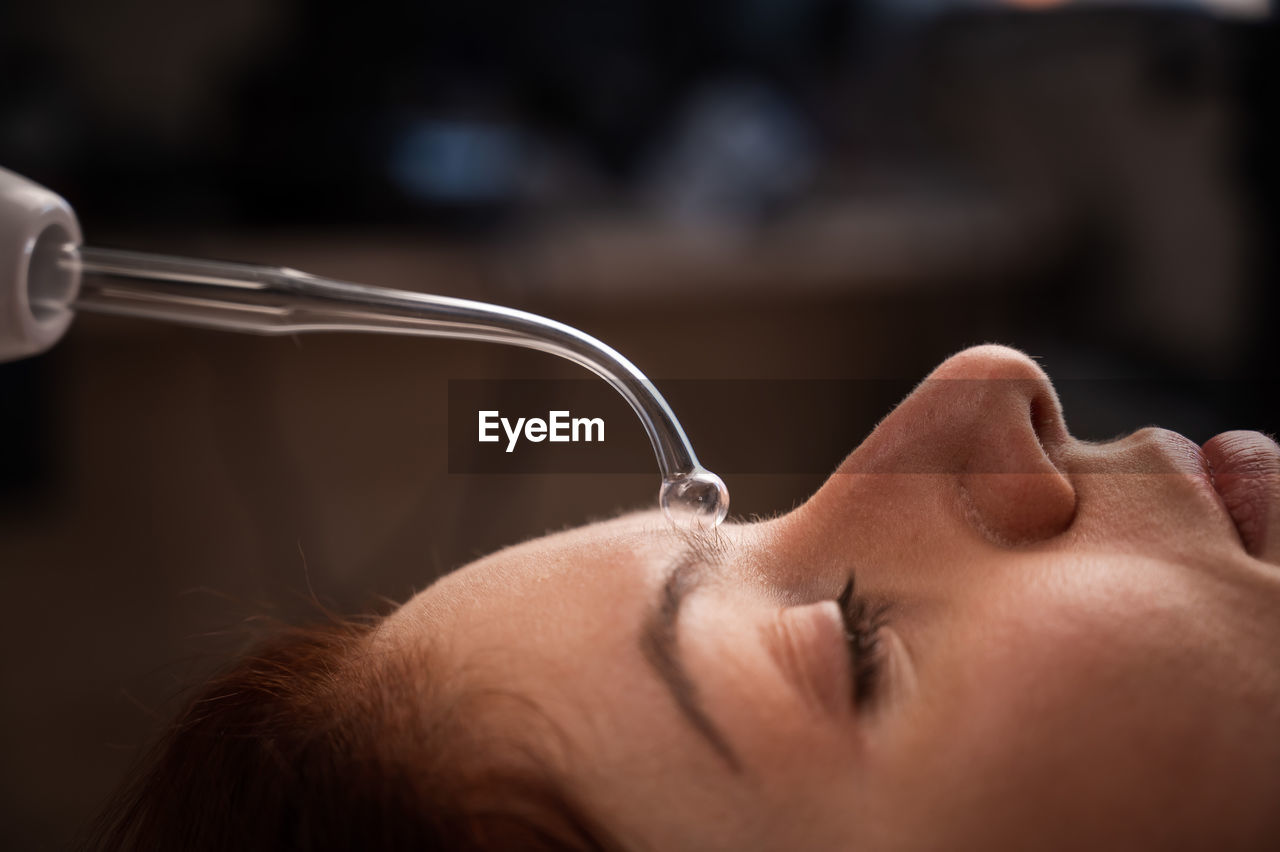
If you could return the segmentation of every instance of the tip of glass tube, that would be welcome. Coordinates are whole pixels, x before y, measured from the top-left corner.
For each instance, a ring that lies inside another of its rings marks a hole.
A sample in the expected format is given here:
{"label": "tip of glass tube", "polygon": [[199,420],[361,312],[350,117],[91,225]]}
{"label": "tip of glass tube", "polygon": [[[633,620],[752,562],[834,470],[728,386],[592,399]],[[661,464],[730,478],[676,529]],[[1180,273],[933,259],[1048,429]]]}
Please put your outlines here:
{"label": "tip of glass tube", "polygon": [[680,527],[711,530],[719,526],[727,514],[729,503],[729,493],[722,479],[709,471],[700,469],[662,482],[660,494],[660,503],[665,514],[672,523]]}

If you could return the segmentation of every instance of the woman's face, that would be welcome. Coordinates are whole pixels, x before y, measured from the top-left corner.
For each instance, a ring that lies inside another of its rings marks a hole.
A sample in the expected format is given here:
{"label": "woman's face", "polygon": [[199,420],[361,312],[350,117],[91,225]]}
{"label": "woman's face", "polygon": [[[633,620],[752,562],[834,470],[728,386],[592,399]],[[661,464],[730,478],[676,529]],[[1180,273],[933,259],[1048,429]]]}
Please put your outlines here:
{"label": "woman's face", "polygon": [[[426,643],[456,665],[453,675],[512,699],[486,722],[551,754],[580,801],[624,842],[649,850],[705,849],[1275,848],[1280,835],[1280,448],[1256,433],[1231,433],[1200,448],[1174,433],[1148,429],[1108,444],[1083,443],[1068,436],[1052,386],[1034,362],[1011,350],[984,346],[949,359],[891,414],[808,502],[779,519],[725,526],[709,542],[678,535],[655,512],[628,516],[509,548],[454,573],[415,597],[385,623],[378,638],[393,643]],[[842,593],[857,638],[851,643],[839,602]]]}

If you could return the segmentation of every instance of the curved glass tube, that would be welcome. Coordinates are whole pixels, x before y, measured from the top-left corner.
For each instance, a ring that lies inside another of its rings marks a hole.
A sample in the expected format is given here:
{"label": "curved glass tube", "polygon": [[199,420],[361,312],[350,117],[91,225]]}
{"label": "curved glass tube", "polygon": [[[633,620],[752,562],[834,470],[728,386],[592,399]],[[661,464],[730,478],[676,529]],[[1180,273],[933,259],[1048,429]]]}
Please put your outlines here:
{"label": "curved glass tube", "polygon": [[715,527],[727,514],[728,493],[719,477],[702,468],[677,418],[650,380],[621,354],[593,337],[560,322],[523,311],[477,301],[380,288],[320,278],[291,269],[183,258],[64,244],[58,248],[57,264],[80,275],[81,287],[75,310],[153,319],[204,327],[271,335],[326,331],[358,331],[486,341],[539,350],[566,358],[595,373],[621,394],[639,417],[653,448],[663,480],[660,503],[673,520]]}

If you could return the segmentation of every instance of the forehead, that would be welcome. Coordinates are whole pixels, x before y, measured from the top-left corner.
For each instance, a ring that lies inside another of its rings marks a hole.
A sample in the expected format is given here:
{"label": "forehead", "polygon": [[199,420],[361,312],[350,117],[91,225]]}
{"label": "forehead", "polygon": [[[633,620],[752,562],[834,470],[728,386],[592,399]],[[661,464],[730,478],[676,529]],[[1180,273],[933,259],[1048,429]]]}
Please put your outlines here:
{"label": "forehead", "polygon": [[378,632],[385,638],[428,641],[437,646],[447,645],[455,652],[506,656],[503,647],[548,652],[565,640],[581,643],[617,621],[621,612],[640,609],[660,581],[661,568],[681,546],[680,538],[658,512],[629,514],[612,520],[535,539],[499,551],[446,575],[410,600],[388,618]]}
{"label": "forehead", "polygon": [[[582,796],[606,813],[623,809],[632,794],[658,799],[658,791],[637,780],[624,791],[616,790],[617,766],[627,766],[629,779],[657,779],[669,776],[691,749],[674,703],[645,661],[639,639],[670,566],[687,544],[659,512],[631,515],[531,541],[493,554],[456,572],[423,591],[385,621],[379,632],[393,654],[417,644],[427,649],[428,678],[443,679],[445,689],[484,700],[465,705],[479,715],[470,719],[500,737],[513,736],[560,769]],[[622,796],[616,802],[606,790]]]}

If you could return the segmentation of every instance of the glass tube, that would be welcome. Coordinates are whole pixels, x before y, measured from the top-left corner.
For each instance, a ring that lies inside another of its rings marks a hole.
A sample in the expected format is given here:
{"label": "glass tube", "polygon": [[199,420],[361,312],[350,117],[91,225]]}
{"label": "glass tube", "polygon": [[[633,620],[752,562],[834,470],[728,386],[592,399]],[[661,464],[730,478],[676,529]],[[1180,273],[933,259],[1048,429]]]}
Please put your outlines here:
{"label": "glass tube", "polygon": [[326,331],[352,331],[416,335],[502,343],[546,352],[565,358],[597,374],[623,396],[640,419],[653,448],[663,480],[659,503],[674,522],[715,528],[727,514],[728,493],[720,477],[702,468],[677,418],[650,380],[622,355],[600,341],[565,324],[527,312],[475,301],[367,286],[315,277],[292,269],[174,257],[66,244],[53,247],[60,267],[80,274],[81,288],[75,310],[159,320],[209,328],[273,335]]}

